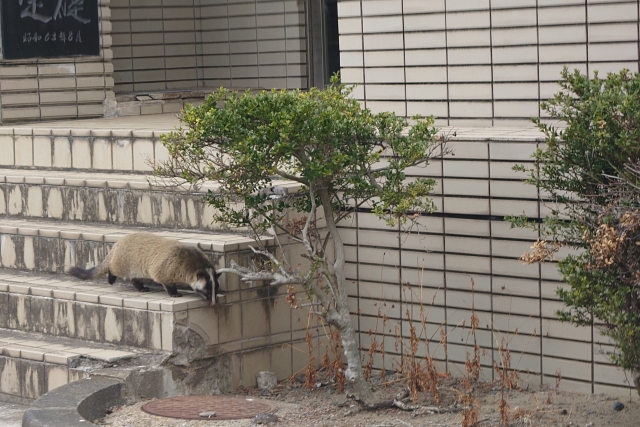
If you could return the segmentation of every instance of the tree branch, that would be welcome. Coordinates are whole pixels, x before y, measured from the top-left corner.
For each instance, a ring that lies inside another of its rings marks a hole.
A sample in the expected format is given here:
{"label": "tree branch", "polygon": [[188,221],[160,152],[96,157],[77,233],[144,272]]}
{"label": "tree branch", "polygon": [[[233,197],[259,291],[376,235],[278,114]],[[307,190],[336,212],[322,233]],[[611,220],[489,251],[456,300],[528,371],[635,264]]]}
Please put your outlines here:
{"label": "tree branch", "polygon": [[308,186],[309,182],[297,176],[288,173],[281,170],[276,170],[276,173],[286,179],[292,180]]}
{"label": "tree branch", "polygon": [[245,267],[240,266],[231,259],[229,268],[224,268],[216,270],[219,273],[232,273],[240,276],[242,281],[247,282],[264,281],[269,280],[271,285],[296,284],[304,284],[307,279],[301,276],[286,274],[282,274],[278,272],[260,271],[255,271]]}

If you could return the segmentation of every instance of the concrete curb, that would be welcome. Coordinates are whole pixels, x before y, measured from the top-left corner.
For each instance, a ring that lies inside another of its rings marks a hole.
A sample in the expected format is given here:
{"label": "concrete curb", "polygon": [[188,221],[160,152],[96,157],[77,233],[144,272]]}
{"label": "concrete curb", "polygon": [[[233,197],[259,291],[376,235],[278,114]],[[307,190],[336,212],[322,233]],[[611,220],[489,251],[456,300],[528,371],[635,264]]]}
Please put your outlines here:
{"label": "concrete curb", "polygon": [[123,405],[125,401],[122,395],[122,383],[117,380],[106,378],[91,378],[73,382],[55,389],[43,395],[33,402],[23,416],[22,427],[86,427],[95,426],[91,422],[102,418],[110,407]]}

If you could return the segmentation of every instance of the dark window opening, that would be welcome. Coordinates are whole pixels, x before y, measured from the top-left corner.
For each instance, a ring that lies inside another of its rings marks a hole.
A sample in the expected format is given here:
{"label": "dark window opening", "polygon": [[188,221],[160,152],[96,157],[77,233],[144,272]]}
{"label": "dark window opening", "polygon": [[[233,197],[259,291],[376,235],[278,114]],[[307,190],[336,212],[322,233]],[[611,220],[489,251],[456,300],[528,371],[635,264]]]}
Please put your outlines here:
{"label": "dark window opening", "polygon": [[337,6],[338,0],[324,0],[324,30],[325,38],[324,43],[325,71],[325,84],[328,84],[332,75],[340,71],[340,53],[339,44],[338,21],[338,8]]}

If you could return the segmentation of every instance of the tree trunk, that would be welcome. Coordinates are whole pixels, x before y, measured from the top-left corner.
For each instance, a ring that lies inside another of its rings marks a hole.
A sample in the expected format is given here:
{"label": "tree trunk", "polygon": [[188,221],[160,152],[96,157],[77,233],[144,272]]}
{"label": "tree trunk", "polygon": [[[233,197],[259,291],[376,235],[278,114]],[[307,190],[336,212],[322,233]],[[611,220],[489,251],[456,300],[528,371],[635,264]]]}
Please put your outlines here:
{"label": "tree trunk", "polygon": [[326,187],[320,186],[318,192],[322,204],[327,226],[331,235],[334,248],[335,258],[333,275],[335,280],[336,293],[335,310],[330,309],[325,319],[340,331],[343,349],[347,364],[345,375],[347,381],[353,383],[355,391],[359,398],[367,404],[373,404],[371,391],[365,379],[355,330],[348,307],[344,273],[345,259],[344,246],[335,223],[334,214],[329,193]]}

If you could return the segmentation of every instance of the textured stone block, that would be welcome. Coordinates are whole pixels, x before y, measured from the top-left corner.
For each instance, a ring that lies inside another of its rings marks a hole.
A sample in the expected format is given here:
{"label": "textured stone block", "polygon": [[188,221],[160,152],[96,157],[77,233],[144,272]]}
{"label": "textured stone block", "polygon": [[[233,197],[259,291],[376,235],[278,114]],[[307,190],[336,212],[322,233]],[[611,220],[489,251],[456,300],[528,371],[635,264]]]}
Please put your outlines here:
{"label": "textured stone block", "polygon": [[34,166],[45,167],[52,167],[52,145],[51,138],[46,136],[37,136],[33,138],[34,154]]}
{"label": "textured stone block", "polygon": [[115,307],[104,307],[104,315],[102,339],[107,342],[118,344],[122,342],[124,332],[123,315],[123,309]]}
{"label": "textured stone block", "polygon": [[162,315],[158,312],[148,311],[147,313],[149,325],[149,340],[148,347],[154,349],[163,350],[163,345]]}
{"label": "textured stone block", "polygon": [[134,170],[139,171],[148,171],[152,170],[152,166],[154,159],[154,150],[153,141],[146,139],[138,139],[133,142],[133,166]]}
{"label": "textured stone block", "polygon": [[269,335],[269,319],[267,315],[269,302],[266,300],[262,301],[253,301],[242,304],[242,339],[261,337]]}
{"label": "textured stone block", "polygon": [[55,335],[70,337],[76,337],[75,308],[75,301],[59,300],[54,300],[53,304],[54,332]]}
{"label": "textured stone block", "polygon": [[21,396],[20,376],[19,367],[19,361],[12,358],[0,357],[0,392],[10,395],[17,396]]}
{"label": "textured stone block", "polygon": [[0,185],[0,215],[5,215],[7,212],[7,206],[5,200],[5,187],[4,185]]}
{"label": "textured stone block", "polygon": [[277,377],[275,372],[269,371],[261,371],[256,374],[256,380],[258,388],[264,390],[269,390],[275,388],[277,385]]}
{"label": "textured stone block", "polygon": [[16,263],[16,250],[13,238],[15,236],[3,234],[0,237],[0,257],[3,267],[15,267]]}
{"label": "textured stone block", "polygon": [[46,378],[45,382],[46,386],[46,393],[54,389],[64,385],[68,383],[69,371],[67,367],[53,365],[51,364],[45,364],[45,372]]}
{"label": "textured stone block", "polygon": [[42,188],[37,186],[29,186],[27,193],[27,216],[38,217],[43,217],[43,199]]}
{"label": "textured stone block", "polygon": [[77,302],[75,307],[76,315],[76,335],[78,338],[95,341],[101,341],[103,337],[101,336],[104,329],[104,321],[106,308],[98,305],[81,303]]}
{"label": "textured stone block", "polygon": [[30,297],[25,295],[9,294],[8,299],[9,323],[9,329],[16,329],[26,331],[30,330],[31,322]]}
{"label": "textured stone block", "polygon": [[72,141],[72,167],[78,169],[91,169],[91,161],[92,159],[90,147],[89,140],[85,138],[74,138]]}
{"label": "textured stone block", "polygon": [[241,310],[241,306],[237,303],[232,305],[224,305],[217,308],[219,319],[219,342],[221,343],[235,341],[242,339]]}
{"label": "textured stone block", "polygon": [[206,345],[218,344],[218,311],[207,307],[205,308],[189,310],[189,328],[203,337]]}
{"label": "textured stone block", "polygon": [[35,266],[36,271],[53,272],[62,272],[62,268],[64,264],[64,254],[60,240],[58,238],[44,237],[42,235],[34,240]]}
{"label": "textured stone block", "polygon": [[20,215],[22,212],[23,203],[22,196],[22,189],[20,185],[14,185],[6,187],[9,192],[7,210],[10,215]]}
{"label": "textured stone block", "polygon": [[243,385],[246,387],[251,387],[255,386],[257,373],[261,371],[265,371],[270,369],[271,361],[270,352],[266,349],[249,353],[245,353],[242,357],[243,369]]}
{"label": "textured stone block", "polygon": [[[0,328],[7,328],[9,323],[9,313],[7,309],[0,309]],[[10,295],[6,292],[0,292],[0,307],[4,308],[8,307],[8,295]]]}
{"label": "textured stone block", "polygon": [[15,144],[15,164],[21,166],[33,166],[33,140],[32,136],[21,135],[16,137]]}
{"label": "textured stone block", "polygon": [[52,188],[54,187],[48,189],[48,193],[46,197],[46,217],[51,218],[61,219],[63,216],[63,209],[64,209],[61,190],[58,188]]}
{"label": "textured stone block", "polygon": [[60,168],[71,168],[71,148],[69,138],[65,137],[56,137],[54,140],[54,149],[53,166]]}
{"label": "textured stone block", "polygon": [[32,329],[33,331],[48,334],[54,334],[54,300],[50,298],[30,297]]}
{"label": "textured stone block", "polygon": [[133,162],[132,145],[130,139],[122,138],[117,138],[115,144],[112,144],[112,149],[113,169],[118,170],[133,170]]}
{"label": "textured stone block", "polygon": [[174,321],[172,313],[158,313],[161,317],[161,324],[162,332],[161,336],[162,344],[162,350],[169,351],[173,352],[173,339]]}
{"label": "textured stone block", "polygon": [[14,140],[12,135],[0,135],[0,165],[14,165]]}
{"label": "textured stone block", "polygon": [[110,170],[112,167],[112,144],[105,139],[101,138],[96,138],[93,142],[93,154],[92,165],[93,169]]}
{"label": "textured stone block", "polygon": [[151,336],[150,323],[148,317],[149,312],[145,310],[123,309],[123,323],[124,333],[123,340],[124,344],[131,346],[146,348],[150,347],[150,334]]}
{"label": "textured stone block", "polygon": [[137,205],[137,209],[136,222],[140,224],[146,224],[148,225],[153,224],[154,219],[153,216],[152,204],[149,195],[143,193],[138,199]]}

